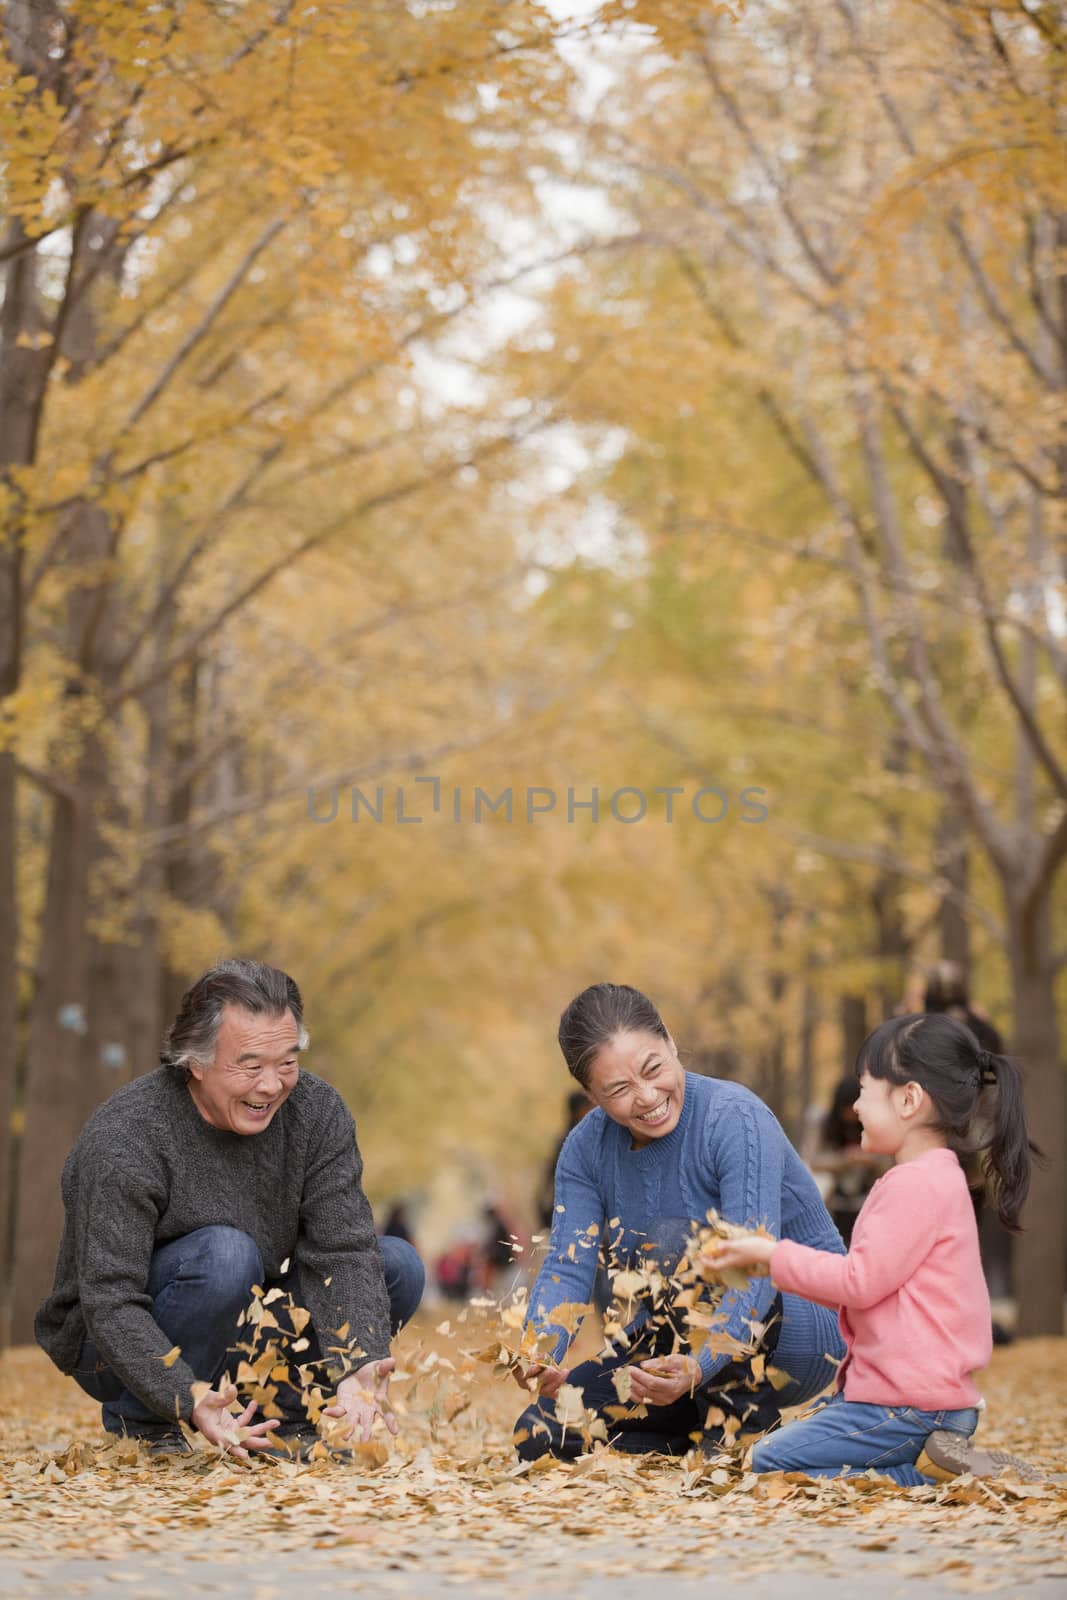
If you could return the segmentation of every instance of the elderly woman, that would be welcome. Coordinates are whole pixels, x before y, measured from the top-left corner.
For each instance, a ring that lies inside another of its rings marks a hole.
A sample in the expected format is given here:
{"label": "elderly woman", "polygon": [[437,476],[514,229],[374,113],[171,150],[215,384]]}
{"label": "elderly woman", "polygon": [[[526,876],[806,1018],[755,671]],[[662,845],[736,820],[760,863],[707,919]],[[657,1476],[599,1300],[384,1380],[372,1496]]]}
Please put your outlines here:
{"label": "elderly woman", "polygon": [[[729,1342],[715,1335],[694,1352],[686,1345],[686,1323],[669,1290],[661,1304],[648,1304],[602,1356],[570,1369],[562,1365],[574,1322],[563,1305],[590,1302],[600,1243],[606,1243],[616,1264],[641,1268],[653,1260],[668,1275],[692,1227],[705,1221],[710,1207],[735,1224],[764,1224],[773,1235],[837,1253],[845,1250],[812,1178],[769,1109],[749,1089],[684,1071],[675,1044],[652,1001],[630,986],[600,983],[579,994],[561,1015],[559,1041],[565,1062],[595,1107],[570,1133],[557,1160],[554,1221],[547,1255],[530,1296],[528,1320],[538,1333],[555,1339],[547,1362],[519,1367],[516,1378],[539,1396],[519,1419],[514,1439],[521,1458],[573,1457],[585,1448],[580,1430],[557,1419],[555,1399],[564,1382],[582,1390],[584,1407],[603,1418],[609,1443],[624,1452],[682,1454],[698,1441],[708,1450],[721,1443],[725,1431],[760,1434],[780,1420],[780,1408],[810,1400],[831,1382],[843,1352],[835,1311],[775,1290],[768,1278],[751,1279],[746,1289],[727,1292],[719,1309]],[[786,1382],[776,1389],[752,1364],[762,1354]],[[627,1381],[615,1377],[623,1366],[630,1368]]]}

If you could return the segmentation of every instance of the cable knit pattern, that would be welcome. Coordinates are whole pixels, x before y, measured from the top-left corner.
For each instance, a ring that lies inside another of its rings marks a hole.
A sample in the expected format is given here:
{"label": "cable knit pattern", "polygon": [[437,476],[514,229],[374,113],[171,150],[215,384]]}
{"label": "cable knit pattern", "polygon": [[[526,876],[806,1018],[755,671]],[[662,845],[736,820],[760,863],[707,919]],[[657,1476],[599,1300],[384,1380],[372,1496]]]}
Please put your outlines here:
{"label": "cable knit pattern", "polygon": [[[547,1255],[530,1296],[530,1318],[539,1332],[556,1332],[554,1359],[561,1360],[570,1336],[552,1317],[559,1305],[591,1300],[599,1244],[605,1238],[620,1261],[638,1263],[665,1220],[702,1223],[712,1207],[731,1222],[765,1225],[772,1234],[840,1255],[845,1249],[810,1175],[770,1110],[750,1091],[739,1084],[686,1073],[682,1114],[671,1133],[632,1150],[629,1132],[596,1108],[579,1123],[565,1142],[557,1164],[554,1221]],[[816,1393],[832,1376],[832,1365],[844,1352],[833,1317],[823,1309],[787,1293],[775,1360],[806,1393]],[[730,1291],[723,1297],[724,1330],[740,1342],[750,1341],[749,1321],[763,1321],[776,1293],[768,1278],[756,1278],[745,1292]],[[714,1355],[705,1347],[698,1355],[705,1383],[729,1362],[729,1355]]]}

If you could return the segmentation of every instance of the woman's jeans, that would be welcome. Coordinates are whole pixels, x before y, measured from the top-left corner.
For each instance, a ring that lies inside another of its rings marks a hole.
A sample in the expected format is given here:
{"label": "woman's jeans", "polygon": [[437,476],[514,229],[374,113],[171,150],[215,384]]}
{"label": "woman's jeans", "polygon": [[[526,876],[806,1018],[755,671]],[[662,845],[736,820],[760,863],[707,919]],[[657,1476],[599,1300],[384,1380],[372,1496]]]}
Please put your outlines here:
{"label": "woman's jeans", "polygon": [[[615,1345],[611,1356],[586,1361],[571,1370],[567,1382],[582,1391],[583,1406],[605,1420],[608,1441],[615,1450],[635,1454],[682,1455],[697,1446],[709,1452],[723,1443],[723,1422],[727,1417],[736,1418],[741,1433],[760,1433],[776,1424],[781,1416],[778,1392],[767,1378],[756,1379],[750,1359],[736,1359],[720,1369],[707,1387],[695,1390],[669,1405],[622,1406],[613,1379],[613,1373],[651,1357],[672,1353],[679,1348],[678,1331],[665,1322],[626,1329],[632,1341],[626,1349]],[[589,1448],[578,1428],[560,1423],[553,1400],[540,1398],[519,1417],[513,1439],[519,1458],[528,1462],[549,1453],[558,1459],[575,1459]],[[771,1314],[776,1320],[759,1349],[765,1356],[772,1354],[781,1310],[779,1298]],[[709,1408],[716,1420],[709,1426]],[[644,1411],[646,1415],[619,1415]]]}
{"label": "woman's jeans", "polygon": [[[751,1357],[740,1357],[719,1368],[711,1382],[668,1405],[622,1405],[612,1376],[621,1368],[637,1364],[643,1360],[688,1349],[686,1323],[674,1302],[669,1280],[667,1290],[626,1328],[626,1340],[613,1345],[611,1354],[589,1360],[572,1369],[567,1382],[582,1391],[583,1406],[603,1419],[611,1447],[624,1453],[682,1455],[698,1445],[709,1452],[722,1444],[726,1418],[736,1419],[739,1432],[750,1434],[763,1433],[781,1420],[781,1396],[769,1379],[754,1374]],[[548,1453],[560,1459],[575,1459],[589,1448],[579,1428],[559,1422],[554,1401],[539,1397],[519,1417],[512,1440],[521,1460],[534,1460]],[[691,1225],[685,1218],[661,1218],[650,1231],[659,1248],[659,1268],[666,1276],[673,1272],[684,1249]],[[782,1315],[782,1299],[778,1294],[766,1318],[766,1329],[758,1353],[768,1357],[776,1350]]]}
{"label": "woman's jeans", "polygon": [[803,1473],[812,1477],[835,1477],[873,1470],[903,1486],[923,1485],[935,1481],[917,1471],[915,1464],[930,1433],[941,1428],[970,1436],[977,1428],[978,1412],[975,1408],[933,1411],[846,1401],[839,1392],[809,1415],[792,1422],[755,1443],[751,1466],[758,1474],[777,1470]]}
{"label": "woman's jeans", "polygon": [[[146,1288],[153,1301],[152,1316],[199,1378],[215,1383],[227,1366],[229,1353],[239,1339],[249,1336],[238,1328],[237,1320],[250,1301],[252,1285],[264,1283],[262,1255],[252,1238],[238,1229],[210,1225],[169,1243],[154,1251]],[[85,1338],[73,1376],[84,1391],[102,1404],[103,1425],[109,1433],[148,1433],[168,1424],[129,1391],[115,1372],[100,1361],[91,1337]],[[424,1267],[411,1244],[388,1236],[380,1239],[393,1335],[413,1315],[420,1302],[424,1284]],[[276,1396],[276,1404],[290,1422],[307,1420],[296,1388],[282,1384]],[[304,1332],[310,1344],[302,1354],[303,1362],[321,1361],[321,1350],[310,1324]],[[289,1289],[288,1278],[280,1286]]]}

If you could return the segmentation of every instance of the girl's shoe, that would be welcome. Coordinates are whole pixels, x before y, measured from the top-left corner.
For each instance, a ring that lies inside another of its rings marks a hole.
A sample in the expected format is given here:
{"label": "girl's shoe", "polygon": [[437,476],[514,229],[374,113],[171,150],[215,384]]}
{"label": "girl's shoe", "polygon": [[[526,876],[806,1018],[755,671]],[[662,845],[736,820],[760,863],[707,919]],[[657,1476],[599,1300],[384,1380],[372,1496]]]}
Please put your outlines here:
{"label": "girl's shoe", "polygon": [[941,1429],[930,1434],[917,1464],[918,1470],[940,1481],[967,1474],[982,1478],[995,1477],[1003,1472],[1011,1472],[1025,1482],[1044,1482],[1043,1475],[1027,1462],[1004,1451],[982,1449],[975,1444],[973,1439],[957,1431]]}

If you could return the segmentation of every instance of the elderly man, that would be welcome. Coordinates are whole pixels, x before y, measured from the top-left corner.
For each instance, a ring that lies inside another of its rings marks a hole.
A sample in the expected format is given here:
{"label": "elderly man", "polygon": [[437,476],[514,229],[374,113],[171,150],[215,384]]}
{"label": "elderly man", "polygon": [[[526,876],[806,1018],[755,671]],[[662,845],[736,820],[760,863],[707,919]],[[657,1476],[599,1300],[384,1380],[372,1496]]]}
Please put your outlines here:
{"label": "elderly man", "polygon": [[154,1451],[185,1450],[181,1420],[238,1456],[252,1449],[302,1448],[315,1432],[295,1384],[282,1378],[274,1401],[282,1419],[253,1421],[254,1404],[234,1415],[235,1388],[220,1385],[232,1347],[249,1333],[237,1326],[254,1286],[279,1284],[310,1317],[299,1362],[313,1364],[317,1385],[327,1388],[340,1437],[369,1439],[376,1415],[397,1431],[388,1403],[389,1338],[417,1309],[424,1281],[420,1259],[403,1240],[376,1239],[351,1115],[336,1090],[298,1065],[306,1040],[299,989],[290,977],[267,965],[230,959],[207,971],[187,993],[166,1041],[159,1068],[116,1091],[91,1117],[67,1159],[62,1178],[66,1220],[52,1295],[37,1312],[36,1337],[56,1365],[102,1405],[105,1429],[145,1440]]}

